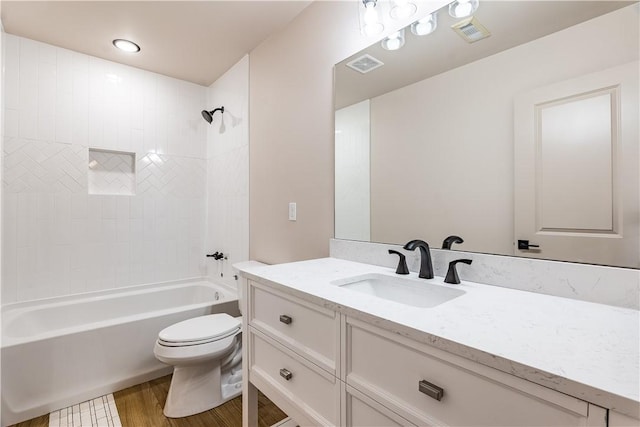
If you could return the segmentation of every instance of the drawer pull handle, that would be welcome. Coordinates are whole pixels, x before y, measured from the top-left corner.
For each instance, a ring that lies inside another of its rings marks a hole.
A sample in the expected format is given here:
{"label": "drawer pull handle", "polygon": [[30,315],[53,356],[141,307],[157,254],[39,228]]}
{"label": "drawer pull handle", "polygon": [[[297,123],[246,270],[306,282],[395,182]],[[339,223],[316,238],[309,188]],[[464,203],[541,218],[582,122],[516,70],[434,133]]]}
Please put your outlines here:
{"label": "drawer pull handle", "polygon": [[279,319],[280,321],[281,322],[288,325],[292,323],[292,319],[290,316],[286,315],[280,315]]}
{"label": "drawer pull handle", "polygon": [[288,381],[292,378],[292,374],[289,370],[282,368],[284,369],[280,369],[280,376],[286,380],[287,381]]}
{"label": "drawer pull handle", "polygon": [[440,401],[442,398],[444,393],[444,389],[436,385],[424,380],[420,380],[418,388],[420,392],[425,394],[434,399]]}

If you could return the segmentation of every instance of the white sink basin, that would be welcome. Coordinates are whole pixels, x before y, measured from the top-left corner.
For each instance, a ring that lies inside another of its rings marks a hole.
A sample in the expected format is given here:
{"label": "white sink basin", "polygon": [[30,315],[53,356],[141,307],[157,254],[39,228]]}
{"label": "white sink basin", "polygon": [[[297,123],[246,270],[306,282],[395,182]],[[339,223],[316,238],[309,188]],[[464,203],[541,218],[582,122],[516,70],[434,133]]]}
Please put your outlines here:
{"label": "white sink basin", "polygon": [[330,282],[332,284],[353,291],[412,306],[424,308],[431,308],[465,294],[465,291],[444,285],[440,285],[431,283],[425,279],[406,278],[373,273],[363,275],[355,276]]}

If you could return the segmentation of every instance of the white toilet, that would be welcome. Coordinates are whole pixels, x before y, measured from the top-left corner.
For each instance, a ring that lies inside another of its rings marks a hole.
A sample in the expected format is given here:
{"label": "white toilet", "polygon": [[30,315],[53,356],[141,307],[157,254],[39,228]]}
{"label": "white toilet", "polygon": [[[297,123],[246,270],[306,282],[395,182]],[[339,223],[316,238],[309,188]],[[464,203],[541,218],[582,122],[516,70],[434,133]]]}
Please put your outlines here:
{"label": "white toilet", "polygon": [[[224,313],[203,316],[190,319],[177,323],[164,329],[160,332],[154,347],[154,353],[157,359],[164,363],[175,366],[169,392],[164,408],[164,415],[170,418],[178,418],[193,415],[214,408],[239,395],[242,391],[241,344],[241,319]],[[240,309],[242,311],[242,290],[240,279],[238,285],[238,294]],[[255,266],[264,265],[253,260],[242,264]]]}
{"label": "white toilet", "polygon": [[160,332],[154,348],[155,357],[162,362],[174,366],[173,376],[164,409],[164,415],[170,418],[177,418],[189,416],[214,408],[239,395],[242,390],[241,345],[241,319],[223,313],[203,316],[186,320],[165,328]]}

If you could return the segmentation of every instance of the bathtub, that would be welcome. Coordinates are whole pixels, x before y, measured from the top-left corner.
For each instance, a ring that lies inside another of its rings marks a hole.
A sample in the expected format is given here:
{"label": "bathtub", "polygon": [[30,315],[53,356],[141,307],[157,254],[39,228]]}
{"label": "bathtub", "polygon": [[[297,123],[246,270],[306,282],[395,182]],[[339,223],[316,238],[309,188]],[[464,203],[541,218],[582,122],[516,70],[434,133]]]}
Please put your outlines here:
{"label": "bathtub", "polygon": [[224,312],[238,317],[237,291],[226,286],[215,284],[202,279],[138,286],[6,305],[2,307],[1,373],[2,425],[6,426],[171,373],[172,368],[157,361],[153,353],[154,343],[160,330],[176,322],[201,315]]}

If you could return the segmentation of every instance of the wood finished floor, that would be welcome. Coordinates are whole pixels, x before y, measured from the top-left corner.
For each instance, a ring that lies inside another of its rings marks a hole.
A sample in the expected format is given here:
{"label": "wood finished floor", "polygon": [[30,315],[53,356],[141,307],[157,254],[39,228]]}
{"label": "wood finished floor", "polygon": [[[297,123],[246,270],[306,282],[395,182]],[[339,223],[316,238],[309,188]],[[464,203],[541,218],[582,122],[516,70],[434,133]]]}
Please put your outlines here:
{"label": "wood finished floor", "polygon": [[[171,381],[171,376],[167,376],[113,393],[123,427],[238,427],[242,425],[242,399],[238,397],[218,407],[200,414],[188,417],[176,419],[170,419],[165,417],[162,412]],[[257,427],[268,427],[286,418],[286,414],[260,393],[258,402],[259,422]],[[16,425],[14,427],[48,427],[48,414]]]}

